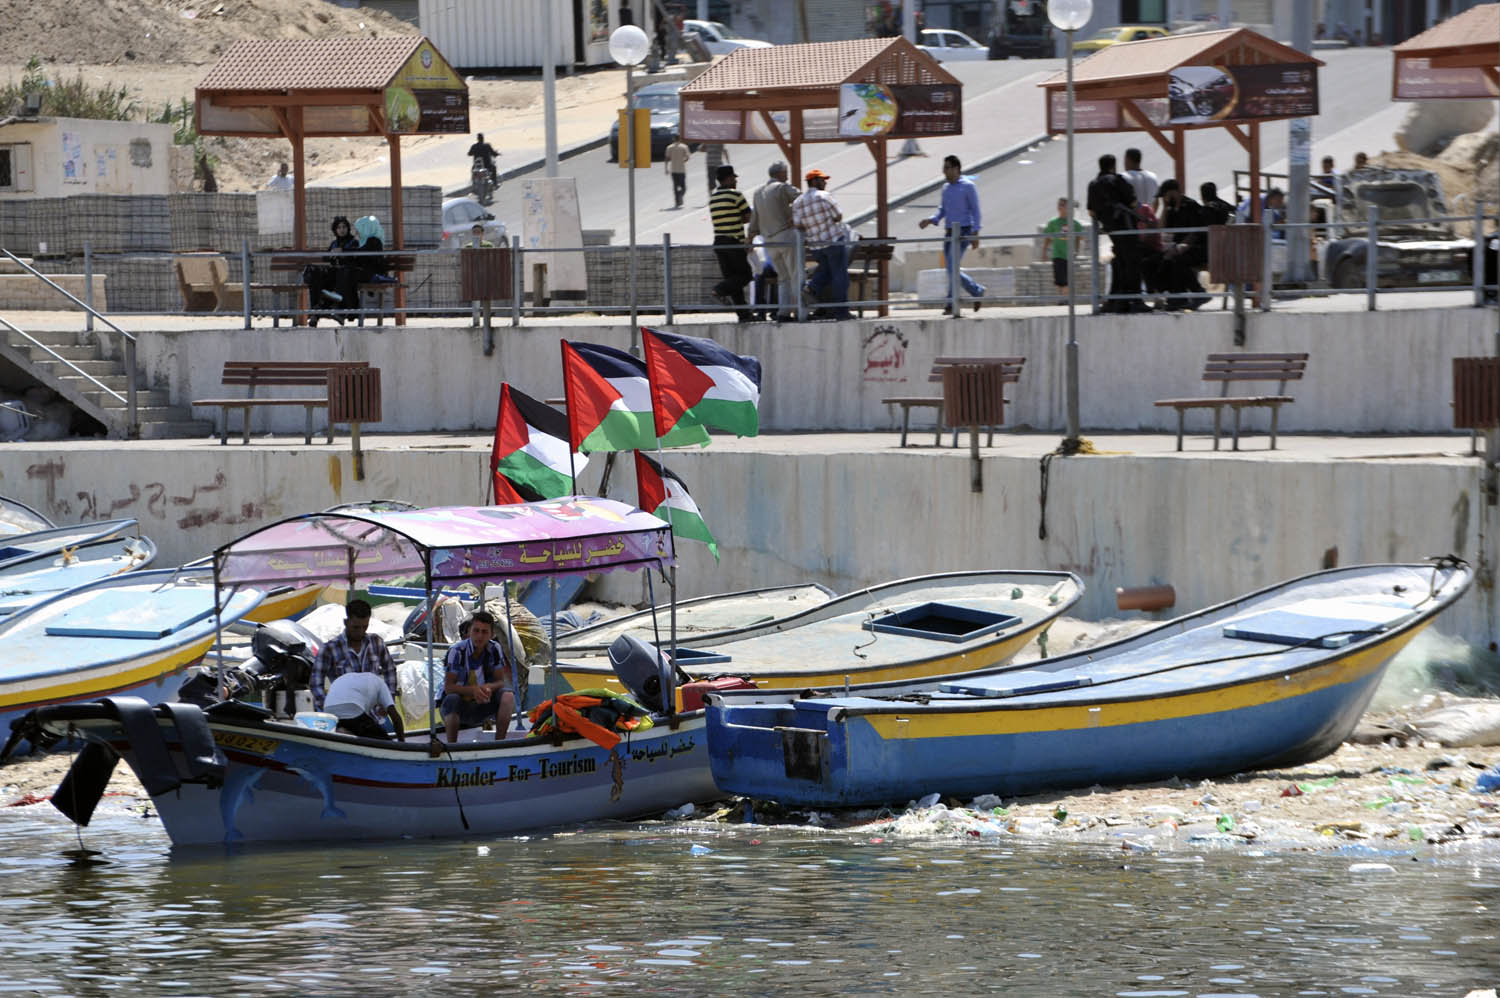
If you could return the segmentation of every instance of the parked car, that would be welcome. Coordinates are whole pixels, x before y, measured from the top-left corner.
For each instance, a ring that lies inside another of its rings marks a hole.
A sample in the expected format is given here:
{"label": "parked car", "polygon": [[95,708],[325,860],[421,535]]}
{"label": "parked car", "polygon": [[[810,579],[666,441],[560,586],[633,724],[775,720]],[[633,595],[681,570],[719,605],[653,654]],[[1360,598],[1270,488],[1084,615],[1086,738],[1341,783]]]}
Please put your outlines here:
{"label": "parked car", "polygon": [[919,34],[918,47],[940,61],[971,61],[988,60],[989,50],[961,31],[950,29],[924,29]]}
{"label": "parked car", "polygon": [[682,31],[695,31],[711,55],[726,55],[738,49],[771,47],[771,43],[762,40],[746,38],[720,22],[691,19],[685,19],[682,23]]}
{"label": "parked car", "polygon": [[1164,27],[1149,25],[1128,25],[1106,28],[1096,33],[1089,38],[1074,43],[1074,53],[1082,53],[1093,52],[1111,45],[1166,36],[1170,33]]}
{"label": "parked car", "polygon": [[441,246],[445,248],[455,248],[472,244],[471,228],[477,222],[484,223],[484,239],[498,246],[506,244],[506,225],[500,222],[481,205],[470,197],[445,199],[442,205],[443,234]]}
{"label": "parked car", "polygon": [[1328,240],[1320,249],[1320,273],[1334,288],[1365,288],[1368,244],[1366,223],[1369,208],[1374,205],[1379,213],[1377,248],[1377,283],[1379,287],[1409,287],[1468,284],[1472,281],[1473,239],[1459,237],[1450,223],[1420,221],[1449,214],[1439,177],[1431,171],[1376,168],[1350,171],[1339,178]]}
{"label": "parked car", "polygon": [[[635,107],[649,109],[651,113],[651,154],[653,161],[660,159],[680,128],[680,111],[679,92],[686,82],[652,83],[635,91]],[[618,117],[611,127],[609,142],[609,162],[618,161],[619,137]]]}

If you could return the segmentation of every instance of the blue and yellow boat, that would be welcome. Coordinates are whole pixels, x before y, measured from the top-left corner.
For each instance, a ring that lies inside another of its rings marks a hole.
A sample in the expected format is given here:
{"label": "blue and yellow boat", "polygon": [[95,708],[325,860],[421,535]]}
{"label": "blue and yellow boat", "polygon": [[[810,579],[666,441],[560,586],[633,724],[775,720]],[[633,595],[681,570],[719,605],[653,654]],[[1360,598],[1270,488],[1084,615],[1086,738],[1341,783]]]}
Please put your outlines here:
{"label": "blue and yellow boat", "polygon": [[1115,785],[1169,778],[1199,778],[1308,761],[1330,753],[1346,738],[1371,700],[1388,662],[1427,624],[1468,589],[1473,573],[1464,562],[1448,557],[1426,564],[1371,565],[1319,572],[1163,624],[1124,640],[1033,665],[940,683],[924,691],[914,684],[890,684],[852,696],[778,698],[759,693],[710,695],[706,721],[709,753],[715,784],[723,791],[794,805],[820,807],[899,803],[933,792],[965,798],[985,793],[1019,795],[1098,784]]}

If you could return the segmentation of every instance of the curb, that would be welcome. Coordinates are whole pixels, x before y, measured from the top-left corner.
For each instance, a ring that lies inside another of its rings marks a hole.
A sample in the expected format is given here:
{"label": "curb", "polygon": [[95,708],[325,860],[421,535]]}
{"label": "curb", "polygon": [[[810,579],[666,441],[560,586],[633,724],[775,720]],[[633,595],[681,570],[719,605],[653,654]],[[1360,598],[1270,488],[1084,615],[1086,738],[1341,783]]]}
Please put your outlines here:
{"label": "curb", "polygon": [[[966,165],[972,174],[976,174],[1024,153],[1033,146],[1048,139],[1048,135],[1043,133],[986,158],[975,164]],[[888,198],[887,209],[899,207],[917,198],[941,188],[947,182],[941,179],[908,190],[894,197]],[[852,229],[875,218],[877,214],[877,209],[871,209],[845,221]]]}
{"label": "curb", "polygon": [[[522,175],[541,169],[545,169],[546,161],[544,156],[517,165],[498,173],[498,184]],[[565,160],[608,144],[610,138],[606,135],[599,138],[587,141],[559,150],[558,157],[559,161]],[[460,197],[472,194],[473,188],[471,183],[443,193],[444,198]]]}

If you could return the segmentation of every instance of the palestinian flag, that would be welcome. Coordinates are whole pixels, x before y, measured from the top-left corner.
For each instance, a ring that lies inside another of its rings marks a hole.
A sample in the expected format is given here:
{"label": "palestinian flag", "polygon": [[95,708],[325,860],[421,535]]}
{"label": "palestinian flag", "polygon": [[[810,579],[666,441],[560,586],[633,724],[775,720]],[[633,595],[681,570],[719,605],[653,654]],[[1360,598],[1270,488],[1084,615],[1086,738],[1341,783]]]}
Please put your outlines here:
{"label": "palestinian flag", "polygon": [[642,339],[650,385],[655,431],[663,435],[684,419],[744,436],[757,436],[761,372],[759,359],[736,355],[711,339],[689,337],[642,328]]}
{"label": "palestinian flag", "polygon": [[697,506],[680,478],[638,450],[635,455],[639,502],[639,507],[670,523],[675,537],[700,541],[706,544],[717,561],[719,557],[717,542],[706,526]]}
{"label": "palestinian flag", "polygon": [[683,446],[709,443],[708,433],[700,424],[684,422],[658,441],[652,417],[651,393],[645,365],[629,354],[607,346],[564,341],[562,345],[563,372],[571,445],[579,451],[611,451]]}
{"label": "palestinian flag", "polygon": [[507,384],[502,384],[490,464],[496,503],[513,503],[551,499],[574,494],[573,475],[585,468],[588,459],[582,454],[573,455],[569,446],[567,416]]}

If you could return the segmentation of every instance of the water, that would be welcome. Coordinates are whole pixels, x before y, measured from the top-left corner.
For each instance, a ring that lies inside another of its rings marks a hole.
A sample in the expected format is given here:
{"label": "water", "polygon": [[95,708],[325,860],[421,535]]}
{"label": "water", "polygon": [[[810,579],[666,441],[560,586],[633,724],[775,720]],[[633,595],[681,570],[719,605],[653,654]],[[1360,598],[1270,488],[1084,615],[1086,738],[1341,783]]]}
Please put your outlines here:
{"label": "water", "polygon": [[[110,799],[83,838],[109,862],[79,867],[61,854],[77,844],[70,826],[46,805],[0,812],[0,995],[200,995],[493,994],[527,990],[574,994],[958,994],[1155,996],[1460,995],[1500,978],[1500,856],[1359,853],[1123,852],[1107,847],[1025,841],[899,840],[809,829],[652,823],[599,827],[542,837],[188,854],[172,853],[159,826]],[[1389,870],[1350,872],[1355,864],[1388,864]]]}

